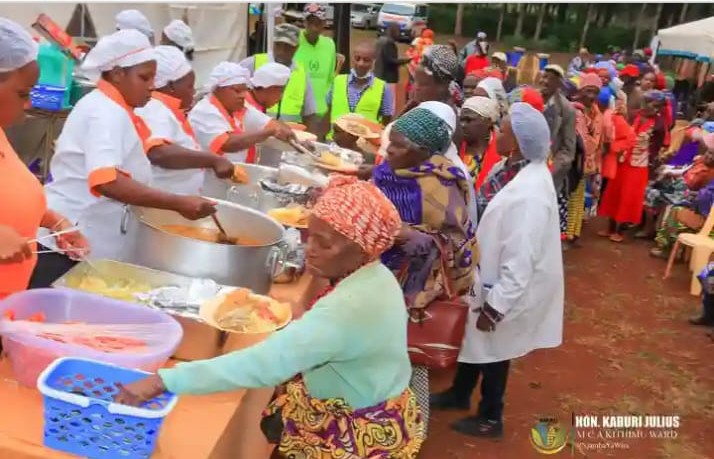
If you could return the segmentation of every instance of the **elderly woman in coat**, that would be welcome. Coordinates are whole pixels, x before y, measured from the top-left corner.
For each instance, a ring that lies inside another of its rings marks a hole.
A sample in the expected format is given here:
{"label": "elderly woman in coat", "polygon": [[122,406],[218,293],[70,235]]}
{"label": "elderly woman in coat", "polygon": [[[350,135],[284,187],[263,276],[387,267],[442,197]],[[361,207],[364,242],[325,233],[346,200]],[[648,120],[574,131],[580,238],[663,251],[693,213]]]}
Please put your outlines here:
{"label": "elderly woman in coat", "polygon": [[459,360],[459,366],[451,389],[431,397],[431,406],[436,409],[468,409],[472,392],[481,376],[481,398],[477,414],[457,421],[451,428],[465,434],[480,437],[501,437],[503,433],[502,417],[506,384],[511,360],[524,356],[535,349],[556,347],[561,345],[564,296],[562,256],[560,248],[558,203],[552,178],[546,163],[549,150],[550,134],[546,120],[540,112],[528,104],[520,102],[511,107],[510,116],[504,119],[498,141],[498,148],[500,152],[517,151],[530,162],[492,200],[483,215],[477,231],[480,247],[480,274],[482,285],[481,306],[470,314]]}

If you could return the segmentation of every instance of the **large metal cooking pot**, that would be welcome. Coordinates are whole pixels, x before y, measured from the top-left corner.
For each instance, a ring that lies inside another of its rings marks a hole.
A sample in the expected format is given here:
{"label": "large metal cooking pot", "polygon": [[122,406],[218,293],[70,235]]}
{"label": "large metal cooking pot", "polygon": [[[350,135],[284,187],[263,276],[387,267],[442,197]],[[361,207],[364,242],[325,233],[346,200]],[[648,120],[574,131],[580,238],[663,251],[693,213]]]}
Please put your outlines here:
{"label": "large metal cooking pot", "polygon": [[211,218],[194,221],[187,220],[177,213],[172,211],[139,207],[132,207],[128,214],[123,230],[127,232],[130,240],[124,261],[142,266],[196,278],[208,278],[225,285],[249,288],[257,293],[264,294],[268,293],[274,277],[281,273],[285,257],[284,228],[268,216],[247,207],[224,201],[217,201],[217,216],[230,236],[252,241],[255,245],[229,245],[207,242],[172,234],[161,230],[161,226],[174,224],[215,229],[215,224]]}
{"label": "large metal cooking pot", "polygon": [[207,197],[225,200],[239,204],[262,212],[266,212],[271,209],[288,205],[270,193],[266,192],[259,186],[259,181],[265,179],[276,179],[278,175],[278,169],[254,164],[235,163],[246,170],[250,179],[249,184],[237,184],[228,179],[219,179],[213,174],[205,174],[205,178],[203,188],[203,195]]}

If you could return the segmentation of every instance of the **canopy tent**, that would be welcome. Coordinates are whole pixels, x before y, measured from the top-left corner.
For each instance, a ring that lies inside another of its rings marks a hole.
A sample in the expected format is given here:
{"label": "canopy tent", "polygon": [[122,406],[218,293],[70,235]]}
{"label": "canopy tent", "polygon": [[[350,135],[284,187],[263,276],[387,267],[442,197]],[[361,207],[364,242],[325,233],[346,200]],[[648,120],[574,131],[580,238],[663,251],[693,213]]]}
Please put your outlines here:
{"label": "canopy tent", "polygon": [[[160,37],[162,28],[173,19],[185,19],[192,28],[196,45],[193,64],[196,71],[199,84],[205,81],[213,66],[224,60],[238,60],[245,57],[247,45],[248,3],[86,3],[85,5],[97,35],[102,36],[115,31],[115,15],[120,11],[126,9],[136,9],[142,12],[152,24],[156,36]],[[67,27],[77,7],[78,3],[0,3],[0,17],[6,17],[29,28],[40,13],[45,13],[61,26]]]}
{"label": "canopy tent", "polygon": [[655,39],[658,46],[657,54],[695,59],[706,62],[711,62],[714,58],[714,16],[711,17],[659,30]]}

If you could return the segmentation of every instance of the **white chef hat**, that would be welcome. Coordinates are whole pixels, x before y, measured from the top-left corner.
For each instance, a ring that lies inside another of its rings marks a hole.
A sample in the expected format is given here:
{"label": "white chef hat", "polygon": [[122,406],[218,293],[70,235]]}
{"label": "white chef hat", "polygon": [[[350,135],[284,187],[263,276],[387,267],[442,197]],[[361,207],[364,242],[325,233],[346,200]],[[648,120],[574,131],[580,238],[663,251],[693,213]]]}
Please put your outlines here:
{"label": "white chef hat", "polygon": [[192,68],[184,53],[174,46],[158,46],[154,49],[156,54],[157,68],[155,79],[155,88],[162,88],[172,82],[179,80],[191,72]]}
{"label": "white chef hat", "polygon": [[83,62],[82,69],[89,72],[101,72],[108,71],[116,67],[129,67],[141,64],[145,62],[156,60],[156,53],[145,34],[133,29],[126,29],[117,31],[100,39],[95,47],[90,50]]}
{"label": "white chef hat", "polygon": [[223,61],[216,66],[210,73],[208,84],[211,90],[212,90],[218,87],[224,87],[236,85],[247,85],[250,80],[250,71],[244,67],[236,63],[232,62]]}
{"label": "white chef hat", "polygon": [[153,40],[154,32],[150,22],[141,12],[135,9],[129,9],[119,12],[115,17],[117,30],[135,29],[139,31],[149,38]]}
{"label": "white chef hat", "polygon": [[38,46],[26,29],[15,22],[5,18],[0,17],[0,72],[9,72],[20,68],[37,59],[38,50]]}
{"label": "white chef hat", "polygon": [[163,32],[167,38],[180,47],[185,51],[194,50],[194,42],[192,30],[186,23],[181,20],[177,19],[170,22],[163,30]]}
{"label": "white chef hat", "polygon": [[250,81],[251,85],[255,88],[265,88],[275,86],[286,86],[291,74],[291,70],[287,66],[273,62],[271,63],[267,63],[256,70]]}

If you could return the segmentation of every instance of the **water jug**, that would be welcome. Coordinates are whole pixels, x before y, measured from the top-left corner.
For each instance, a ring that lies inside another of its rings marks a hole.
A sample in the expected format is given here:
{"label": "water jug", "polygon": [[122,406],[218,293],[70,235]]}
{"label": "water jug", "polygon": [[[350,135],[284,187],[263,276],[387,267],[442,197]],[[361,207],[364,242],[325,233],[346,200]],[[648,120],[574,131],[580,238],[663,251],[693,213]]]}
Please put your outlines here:
{"label": "water jug", "polygon": [[72,76],[74,65],[74,60],[70,58],[56,45],[52,43],[44,43],[39,47],[38,58],[38,64],[40,68],[40,73],[38,85],[42,85],[58,87],[65,89],[63,104],[64,109],[69,107],[69,101]]}

